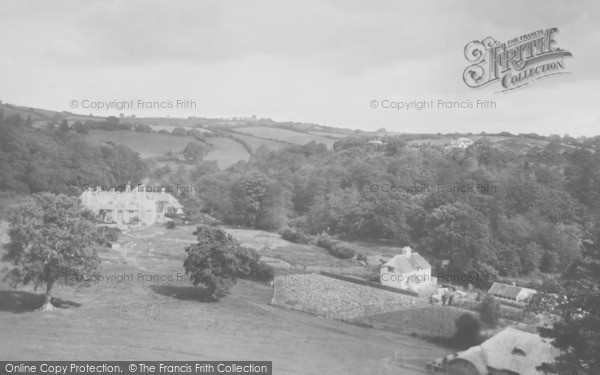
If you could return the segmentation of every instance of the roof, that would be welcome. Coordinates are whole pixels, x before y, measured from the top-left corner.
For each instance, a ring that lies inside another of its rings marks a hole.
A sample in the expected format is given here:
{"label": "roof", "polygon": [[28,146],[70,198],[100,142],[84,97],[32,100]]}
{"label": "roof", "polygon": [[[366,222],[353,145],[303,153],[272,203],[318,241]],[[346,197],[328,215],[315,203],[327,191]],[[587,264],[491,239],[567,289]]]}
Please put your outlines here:
{"label": "roof", "polygon": [[408,257],[403,254],[399,254],[395,256],[381,266],[382,267],[392,267],[400,273],[403,274],[409,273],[419,268],[424,269],[431,269],[431,265],[421,256],[417,253],[412,252]]}
{"label": "roof", "polygon": [[508,370],[521,375],[537,375],[542,374],[535,368],[545,362],[552,363],[559,353],[557,348],[553,347],[549,340],[543,339],[537,334],[529,333],[508,327],[486,341],[479,346],[473,347],[463,352],[458,353],[456,357],[470,362],[478,369],[481,374],[488,374],[487,367],[502,371]]}
{"label": "roof", "polygon": [[489,290],[487,294],[497,295],[501,297],[510,298],[516,300],[520,293],[524,291],[528,294],[536,293],[536,291],[532,289],[511,285],[495,282]]}

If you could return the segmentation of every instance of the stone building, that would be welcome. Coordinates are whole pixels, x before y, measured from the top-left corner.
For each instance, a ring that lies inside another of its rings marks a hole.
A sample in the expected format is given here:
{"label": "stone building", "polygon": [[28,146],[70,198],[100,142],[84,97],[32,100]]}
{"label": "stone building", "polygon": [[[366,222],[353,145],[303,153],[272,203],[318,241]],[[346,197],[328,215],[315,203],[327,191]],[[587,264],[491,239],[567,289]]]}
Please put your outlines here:
{"label": "stone building", "polygon": [[81,194],[80,199],[87,208],[99,215],[105,224],[114,224],[118,226],[124,226],[139,225],[146,226],[167,221],[166,214],[183,214],[183,207],[171,194],[167,193],[163,189],[156,191],[149,189],[142,185],[139,185],[133,188],[127,184],[123,190],[114,189],[108,190],[92,189],[85,191]]}

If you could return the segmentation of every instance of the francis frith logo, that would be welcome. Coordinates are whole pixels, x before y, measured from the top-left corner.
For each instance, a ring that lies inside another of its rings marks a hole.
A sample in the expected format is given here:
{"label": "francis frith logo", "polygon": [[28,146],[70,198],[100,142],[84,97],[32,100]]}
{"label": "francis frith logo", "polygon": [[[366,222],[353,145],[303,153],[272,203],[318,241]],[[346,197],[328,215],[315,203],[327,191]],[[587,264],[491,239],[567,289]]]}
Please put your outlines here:
{"label": "francis frith logo", "polygon": [[528,85],[539,79],[568,73],[565,69],[564,57],[573,56],[569,51],[559,48],[554,38],[558,31],[557,27],[538,30],[501,43],[490,36],[480,41],[473,41],[466,45],[464,52],[466,59],[473,64],[466,68],[463,74],[463,79],[466,85],[472,88],[478,88],[497,81],[502,88],[498,92],[508,91]]}

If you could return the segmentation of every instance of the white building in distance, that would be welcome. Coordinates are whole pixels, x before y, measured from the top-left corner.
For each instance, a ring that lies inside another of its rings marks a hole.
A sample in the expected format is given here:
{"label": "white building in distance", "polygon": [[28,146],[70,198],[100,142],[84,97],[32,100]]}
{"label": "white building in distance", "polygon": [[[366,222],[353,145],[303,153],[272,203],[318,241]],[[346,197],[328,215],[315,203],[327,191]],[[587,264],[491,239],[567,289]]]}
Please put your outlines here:
{"label": "white building in distance", "polygon": [[414,253],[410,247],[404,247],[401,254],[395,256],[380,266],[380,284],[404,290],[409,290],[418,292],[422,287],[437,284],[437,279],[431,276],[431,265],[421,256],[417,253]]}

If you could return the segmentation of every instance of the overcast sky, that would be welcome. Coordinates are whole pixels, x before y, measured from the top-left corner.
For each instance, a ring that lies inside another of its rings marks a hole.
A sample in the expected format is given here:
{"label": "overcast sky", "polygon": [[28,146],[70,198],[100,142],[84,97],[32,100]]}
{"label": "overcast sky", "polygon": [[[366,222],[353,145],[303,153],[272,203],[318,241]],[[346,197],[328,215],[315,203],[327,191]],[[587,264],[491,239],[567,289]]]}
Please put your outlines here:
{"label": "overcast sky", "polygon": [[[597,0],[579,1],[360,1],[106,1],[0,1],[0,100],[13,104],[104,116],[120,113],[115,110],[70,109],[70,102],[127,100],[172,101],[189,99],[197,103],[196,110],[124,110],[125,114],[218,117],[249,116],[267,117],[280,121],[312,122],[325,125],[372,130],[382,127],[399,132],[535,132],[543,134],[597,135],[600,122],[600,4]],[[567,75],[542,80],[517,91],[498,94],[498,84],[474,90],[465,85],[461,76],[468,63],[464,56],[465,44],[491,36],[502,42],[535,30],[557,27],[556,45],[572,52],[573,57],[565,59]],[[410,101],[415,100],[495,100],[497,109],[399,111],[370,106],[372,100]]]}

